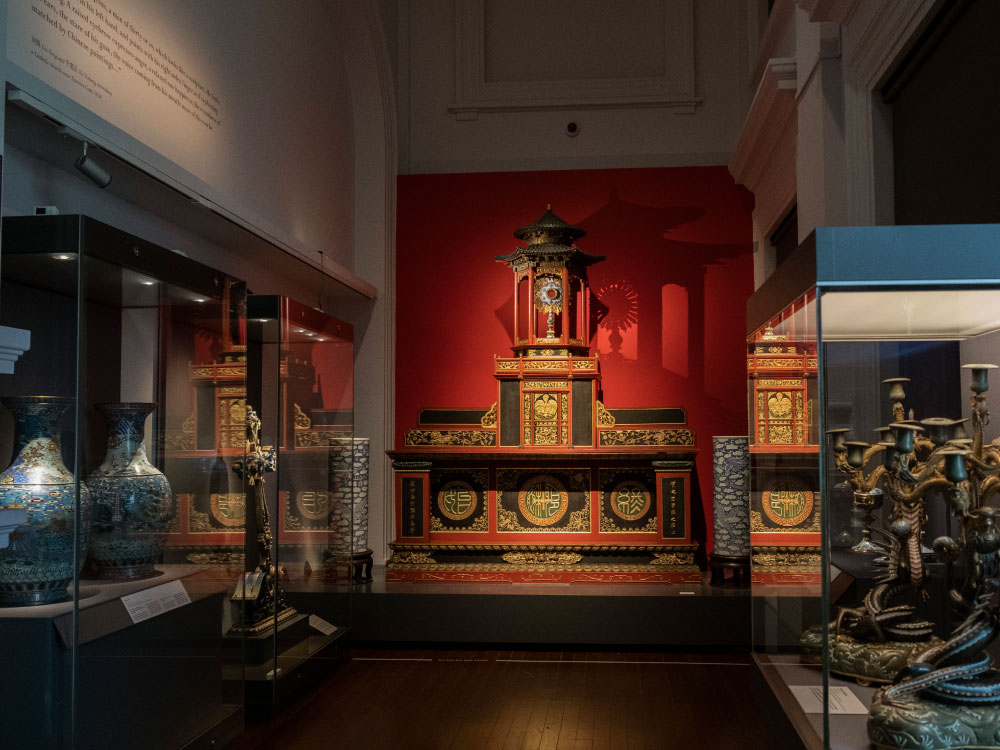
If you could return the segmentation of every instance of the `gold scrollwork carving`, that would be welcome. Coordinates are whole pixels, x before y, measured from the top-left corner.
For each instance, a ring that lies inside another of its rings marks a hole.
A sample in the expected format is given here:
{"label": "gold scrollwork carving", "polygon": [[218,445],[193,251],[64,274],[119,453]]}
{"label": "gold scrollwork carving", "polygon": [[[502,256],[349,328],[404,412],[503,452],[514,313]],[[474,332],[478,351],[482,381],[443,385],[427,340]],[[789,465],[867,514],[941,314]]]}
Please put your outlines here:
{"label": "gold scrollwork carving", "polygon": [[512,511],[502,508],[498,508],[498,530],[503,531],[516,531],[523,530],[518,521],[517,514]]}
{"label": "gold scrollwork carving", "polygon": [[390,561],[389,565],[418,565],[437,564],[429,552],[404,550],[394,552]]}
{"label": "gold scrollwork carving", "polygon": [[586,507],[581,510],[571,512],[569,520],[564,530],[567,531],[577,531],[584,532],[590,530],[590,508],[588,499]]}
{"label": "gold scrollwork carving", "polygon": [[529,370],[562,370],[567,369],[567,363],[563,361],[555,361],[551,360],[545,361],[529,361],[524,362],[524,369]]}
{"label": "gold scrollwork carving", "polygon": [[518,360],[498,360],[496,364],[498,370],[518,370]]}
{"label": "gold scrollwork carving", "polygon": [[493,404],[483,417],[481,418],[480,423],[483,428],[491,428],[497,426],[498,416],[498,405],[496,401]]}
{"label": "gold scrollwork carving", "polygon": [[555,425],[536,424],[535,428],[533,445],[558,445],[558,438],[557,429]]}
{"label": "gold scrollwork carving", "polygon": [[474,522],[468,526],[456,527],[445,525],[441,519],[434,515],[431,516],[431,530],[438,532],[485,532],[489,530],[488,523],[488,518],[485,513],[476,518]]}
{"label": "gold scrollwork carving", "polygon": [[220,530],[211,524],[209,514],[197,511],[194,507],[192,498],[189,510],[189,530],[193,533],[205,533],[214,532]]}
{"label": "gold scrollwork carving", "polygon": [[608,411],[602,402],[598,400],[597,403],[597,422],[599,426],[606,427],[613,427],[616,423],[614,416]]}
{"label": "gold scrollwork carving", "polygon": [[595,370],[595,362],[588,360],[573,360],[573,369],[578,370]]}
{"label": "gold scrollwork carving", "polygon": [[501,556],[502,561],[515,565],[570,565],[578,563],[584,558],[581,554],[573,552],[507,552]]}
{"label": "gold scrollwork carving", "polygon": [[750,528],[752,532],[783,533],[819,533],[821,530],[821,524],[819,514],[816,514],[811,524],[805,527],[801,526],[797,527],[778,527],[765,525],[763,521],[763,514],[759,511],[751,510],[750,515]]}
{"label": "gold scrollwork carving", "polygon": [[768,427],[768,442],[772,444],[790,444],[793,442],[791,425],[775,425],[773,424]]}
{"label": "gold scrollwork carving", "polygon": [[524,381],[522,386],[526,389],[564,389],[568,388],[568,382],[560,380],[550,380],[546,381]]}
{"label": "gold scrollwork carving", "polygon": [[350,437],[349,431],[341,427],[332,429],[320,430],[296,430],[294,437],[296,447],[316,447],[335,446],[341,444]]}
{"label": "gold scrollwork carving", "polygon": [[758,386],[767,387],[790,387],[801,386],[803,381],[800,379],[790,379],[786,378],[780,379],[766,378],[768,379],[758,379],[756,382]]}
{"label": "gold scrollwork carving", "polygon": [[634,528],[623,528],[619,527],[615,524],[614,519],[602,514],[600,521],[600,531],[606,533],[649,533],[657,531],[657,521],[655,516],[650,517],[642,527]]}
{"label": "gold scrollwork carving", "polygon": [[655,559],[651,560],[649,564],[654,565],[674,566],[677,565],[694,565],[694,557],[693,553],[683,552],[671,552],[669,553],[654,553]]}
{"label": "gold scrollwork carving", "polygon": [[793,569],[815,569],[821,566],[821,558],[820,554],[810,553],[779,552],[771,553],[752,554],[751,561],[755,565],[772,568],[780,568],[784,570]]}
{"label": "gold scrollwork carving", "polygon": [[433,445],[440,446],[482,446],[488,447],[496,445],[496,433],[491,431],[465,430],[411,430],[406,433],[405,444],[411,446]]}
{"label": "gold scrollwork carving", "polygon": [[599,431],[601,447],[642,445],[646,446],[667,445],[694,445],[694,436],[692,430],[685,428],[675,429],[655,429],[603,430]]}
{"label": "gold scrollwork carving", "polygon": [[294,425],[296,429],[311,429],[311,420],[302,409],[299,404],[295,403],[293,404],[294,410]]}
{"label": "gold scrollwork carving", "polygon": [[173,434],[170,432],[166,432],[164,438],[164,445],[166,450],[171,451],[179,451],[194,450],[194,436],[186,434]]}

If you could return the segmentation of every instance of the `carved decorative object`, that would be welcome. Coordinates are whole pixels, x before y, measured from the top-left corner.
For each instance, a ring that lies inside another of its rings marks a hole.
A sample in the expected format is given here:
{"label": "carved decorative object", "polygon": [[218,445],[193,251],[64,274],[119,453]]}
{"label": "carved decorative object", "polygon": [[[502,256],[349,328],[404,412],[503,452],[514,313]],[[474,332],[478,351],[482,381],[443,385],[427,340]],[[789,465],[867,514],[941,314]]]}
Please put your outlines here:
{"label": "carved decorative object", "polygon": [[[888,525],[872,528],[869,539],[881,554],[875,561],[884,573],[859,608],[842,608],[830,628],[830,671],[862,681],[887,683],[875,693],[868,720],[868,736],[878,748],[1000,748],[1000,671],[993,669],[987,649],[1000,632],[1000,510],[986,503],[1000,488],[1000,440],[985,443],[984,428],[989,418],[985,395],[989,365],[965,365],[972,370],[972,438],[965,437],[963,421],[934,417],[915,422],[904,407],[903,379],[889,380],[894,422],[878,431],[883,439],[874,446],[848,441],[843,430],[834,431],[831,440],[837,465],[856,492],[872,492],[879,483],[892,506]],[[924,502],[932,490],[943,498],[959,523],[960,537],[939,536],[932,544],[937,560],[948,565],[961,561],[963,574],[951,592],[951,602],[962,619],[944,642],[931,637],[933,624],[917,616],[916,608],[928,578],[918,545],[924,519]],[[822,646],[820,632],[815,628],[803,635],[803,644],[815,651]],[[880,454],[882,464],[866,471],[867,463]]]}
{"label": "carved decorative object", "polygon": [[934,460],[937,481],[960,524],[960,539],[943,536],[934,540],[933,546],[937,559],[948,564],[962,559],[966,577],[950,594],[958,612],[965,616],[945,642],[921,653],[885,687],[875,694],[868,722],[868,736],[882,748],[1000,748],[1000,671],[994,670],[987,649],[1000,632],[1000,510],[985,503],[1000,487],[1000,438],[985,444],[984,428],[990,420],[985,396],[991,364],[973,364],[962,366],[971,370],[972,439],[956,436],[962,421],[930,420],[932,450],[916,480],[928,483],[927,466]]}
{"label": "carved decorative object", "polygon": [[[610,408],[602,401],[600,360],[590,348],[596,322],[587,274],[589,266],[604,259],[575,246],[585,231],[562,220],[549,209],[540,219],[513,232],[524,244],[496,260],[512,270],[514,289],[511,353],[494,357],[493,370],[498,397],[487,409],[423,409],[418,426],[405,432],[403,449],[393,452],[397,552],[387,564],[387,580],[478,580],[527,581],[533,573],[550,573],[544,580],[697,582],[701,578],[692,556],[690,500],[695,438],[682,408]],[[570,566],[557,547],[555,556],[530,555],[525,549],[540,538],[561,539],[581,559]],[[673,565],[656,562],[664,544],[685,552]],[[400,554],[405,543],[408,553],[434,548],[434,558]]]}
{"label": "carved decorative object", "polygon": [[272,446],[261,446],[259,441],[260,419],[249,405],[246,409],[246,448],[245,457],[234,462],[233,469],[245,482],[253,501],[257,530],[256,541],[258,557],[258,564],[254,571],[246,572],[238,582],[231,599],[242,604],[239,610],[238,622],[232,626],[231,632],[258,635],[293,617],[296,613],[295,609],[287,604],[280,582],[281,572],[272,562],[273,540],[264,490],[264,478],[266,473],[275,471],[275,454]]}
{"label": "carved decorative object", "polygon": [[749,343],[747,362],[749,385],[751,491],[749,495],[752,575],[755,582],[773,584],[819,583],[821,576],[820,564],[810,566],[809,560],[819,560],[821,540],[818,494],[819,483],[814,405],[817,364],[815,335],[795,312],[799,307],[793,305],[756,332]]}

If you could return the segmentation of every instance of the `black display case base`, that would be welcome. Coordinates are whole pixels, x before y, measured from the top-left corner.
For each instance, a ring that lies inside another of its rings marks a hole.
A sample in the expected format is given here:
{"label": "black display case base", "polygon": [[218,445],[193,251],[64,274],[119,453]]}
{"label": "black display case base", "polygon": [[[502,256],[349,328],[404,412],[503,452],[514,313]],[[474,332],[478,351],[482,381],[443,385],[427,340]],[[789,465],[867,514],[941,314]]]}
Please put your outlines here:
{"label": "black display case base", "polygon": [[362,586],[343,585],[339,594],[320,582],[288,587],[289,601],[302,611],[312,611],[335,623],[343,614],[345,597],[350,596],[352,639],[357,642],[404,644],[522,644],[563,646],[618,645],[633,647],[750,647],[750,589],[715,588],[702,581],[693,584],[591,585],[494,583],[386,583],[382,566],[375,566],[373,582]]}
{"label": "black display case base", "polygon": [[275,651],[275,641],[279,651],[285,649],[307,637],[309,632],[308,615],[298,614],[279,624],[276,634],[273,628],[258,634],[242,634],[238,632],[230,631],[226,638],[234,639],[238,642],[241,638],[245,638],[243,643],[245,662],[250,665],[260,665],[273,658]]}
{"label": "black display case base", "polygon": [[[266,721],[295,703],[320,682],[328,677],[331,670],[346,659],[346,648],[350,641],[350,629],[339,626],[336,631],[328,635],[309,630],[304,638],[278,652],[277,658],[245,668],[246,721],[251,722]],[[308,615],[302,615],[308,631]]]}

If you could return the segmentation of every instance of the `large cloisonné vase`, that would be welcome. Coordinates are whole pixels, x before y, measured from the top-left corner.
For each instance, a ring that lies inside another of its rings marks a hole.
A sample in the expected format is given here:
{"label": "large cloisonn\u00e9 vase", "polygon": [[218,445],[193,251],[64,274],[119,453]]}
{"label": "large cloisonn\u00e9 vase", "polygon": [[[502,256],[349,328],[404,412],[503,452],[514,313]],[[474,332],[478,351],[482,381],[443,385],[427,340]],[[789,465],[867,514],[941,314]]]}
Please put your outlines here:
{"label": "large cloisonn\u00e9 vase", "polygon": [[90,551],[90,567],[97,578],[125,580],[153,575],[165,541],[171,512],[172,496],[168,480],[147,458],[144,440],[145,419],[157,406],[152,403],[111,403],[96,405],[107,421],[108,444],[104,462],[86,479],[94,499],[94,533]]}
{"label": "large cloisonn\u00e9 vase", "polygon": [[61,453],[58,423],[60,417],[73,403],[74,399],[63,397],[28,396],[3,398],[2,402],[11,413],[15,421],[14,441],[15,459],[0,476],[0,507],[26,508],[27,522],[12,532],[10,545],[0,552],[0,606],[20,606],[53,603],[68,598],[67,587],[81,568],[86,556],[90,532],[91,502],[87,486],[79,482],[79,504],[75,477],[64,463]]}

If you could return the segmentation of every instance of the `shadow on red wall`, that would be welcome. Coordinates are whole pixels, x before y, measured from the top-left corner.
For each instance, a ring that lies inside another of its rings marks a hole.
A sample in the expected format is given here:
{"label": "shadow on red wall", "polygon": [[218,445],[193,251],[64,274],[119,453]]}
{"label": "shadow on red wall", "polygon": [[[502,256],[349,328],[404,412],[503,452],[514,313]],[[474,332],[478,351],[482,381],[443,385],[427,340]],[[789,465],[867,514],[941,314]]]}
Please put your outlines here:
{"label": "shadow on red wall", "polygon": [[399,176],[398,184],[397,239],[396,446],[402,447],[405,431],[416,426],[419,409],[430,407],[487,408],[497,399],[497,384],[491,374],[493,354],[509,354],[513,327],[513,273],[493,260],[516,247],[513,231],[539,218],[549,202],[557,216],[588,230],[579,247],[608,258],[590,268],[590,285],[596,297],[593,344],[601,359],[604,404],[610,408],[649,406],[683,406],[697,435],[699,475],[704,516],[694,513],[711,550],[711,537],[712,435],[747,435],[745,344],[745,301],[752,291],[751,196],[721,167],[673,168]]}

